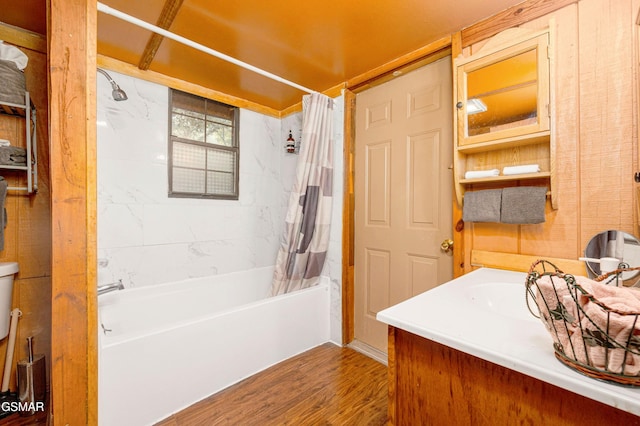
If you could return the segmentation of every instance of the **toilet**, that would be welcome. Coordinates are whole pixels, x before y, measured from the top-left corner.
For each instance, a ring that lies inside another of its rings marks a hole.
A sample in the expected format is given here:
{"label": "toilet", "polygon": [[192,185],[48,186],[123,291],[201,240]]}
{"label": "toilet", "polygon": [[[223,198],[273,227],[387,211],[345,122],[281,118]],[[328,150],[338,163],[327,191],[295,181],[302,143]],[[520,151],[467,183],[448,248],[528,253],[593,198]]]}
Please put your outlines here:
{"label": "toilet", "polygon": [[18,262],[0,262],[0,339],[4,339],[8,335],[9,331],[10,315],[11,311],[13,283],[15,274],[19,271]]}

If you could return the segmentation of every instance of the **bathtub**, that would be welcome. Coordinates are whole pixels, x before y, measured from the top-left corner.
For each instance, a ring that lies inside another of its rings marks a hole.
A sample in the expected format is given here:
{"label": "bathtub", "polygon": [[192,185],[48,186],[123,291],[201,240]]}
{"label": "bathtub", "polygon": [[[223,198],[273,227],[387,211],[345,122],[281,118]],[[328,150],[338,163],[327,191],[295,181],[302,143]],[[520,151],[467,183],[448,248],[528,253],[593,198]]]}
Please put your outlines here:
{"label": "bathtub", "polygon": [[143,425],[152,424],[192,404],[264,369],[302,352],[329,341],[329,279],[323,276],[318,286],[277,297],[268,297],[273,266],[236,273],[207,277],[114,292],[100,296],[98,301],[99,321],[99,425],[104,426]]}

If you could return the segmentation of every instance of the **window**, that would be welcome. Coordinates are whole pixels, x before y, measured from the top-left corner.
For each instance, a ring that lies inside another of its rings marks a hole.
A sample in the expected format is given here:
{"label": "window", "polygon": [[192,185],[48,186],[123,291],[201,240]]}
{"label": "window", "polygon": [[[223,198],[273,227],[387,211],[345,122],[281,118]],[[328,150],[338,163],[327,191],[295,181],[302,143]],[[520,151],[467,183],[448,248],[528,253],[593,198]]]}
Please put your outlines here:
{"label": "window", "polygon": [[238,199],[239,144],[238,139],[238,108],[183,92],[171,90],[170,107],[169,176],[169,196],[176,197],[230,199]]}

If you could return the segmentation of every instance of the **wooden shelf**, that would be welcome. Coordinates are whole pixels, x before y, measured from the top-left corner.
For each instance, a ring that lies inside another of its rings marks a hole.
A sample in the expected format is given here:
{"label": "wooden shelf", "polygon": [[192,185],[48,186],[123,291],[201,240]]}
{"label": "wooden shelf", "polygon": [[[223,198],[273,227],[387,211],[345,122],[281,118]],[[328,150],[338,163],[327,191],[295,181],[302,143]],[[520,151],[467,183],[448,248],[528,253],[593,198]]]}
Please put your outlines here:
{"label": "wooden shelf", "polygon": [[542,179],[551,177],[551,172],[539,172],[537,173],[532,173],[513,175],[505,175],[488,177],[484,178],[462,179],[458,180],[460,184],[493,183],[491,182],[504,182],[524,180],[533,179]]}
{"label": "wooden shelf", "polygon": [[550,131],[549,130],[526,135],[524,135],[513,137],[466,145],[461,145],[457,147],[457,151],[461,153],[468,154],[480,153],[509,148],[513,148],[541,143],[548,143],[550,139]]}
{"label": "wooden shelf", "polygon": [[[27,113],[27,108],[28,110],[27,104],[22,104],[6,103],[0,101],[0,113],[13,116],[17,116],[25,118]],[[30,108],[34,109],[33,108],[32,104]]]}

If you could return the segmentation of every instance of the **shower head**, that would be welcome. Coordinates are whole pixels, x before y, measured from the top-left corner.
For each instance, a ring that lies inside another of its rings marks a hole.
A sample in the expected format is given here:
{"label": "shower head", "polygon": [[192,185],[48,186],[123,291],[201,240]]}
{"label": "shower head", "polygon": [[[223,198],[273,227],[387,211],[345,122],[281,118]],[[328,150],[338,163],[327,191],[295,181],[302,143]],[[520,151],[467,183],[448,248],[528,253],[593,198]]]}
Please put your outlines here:
{"label": "shower head", "polygon": [[97,71],[104,75],[107,79],[111,85],[112,89],[112,96],[115,101],[124,101],[128,99],[126,94],[111,77],[107,72],[97,67]]}

